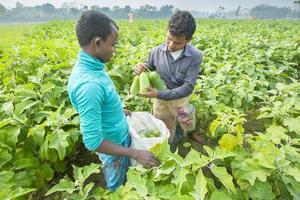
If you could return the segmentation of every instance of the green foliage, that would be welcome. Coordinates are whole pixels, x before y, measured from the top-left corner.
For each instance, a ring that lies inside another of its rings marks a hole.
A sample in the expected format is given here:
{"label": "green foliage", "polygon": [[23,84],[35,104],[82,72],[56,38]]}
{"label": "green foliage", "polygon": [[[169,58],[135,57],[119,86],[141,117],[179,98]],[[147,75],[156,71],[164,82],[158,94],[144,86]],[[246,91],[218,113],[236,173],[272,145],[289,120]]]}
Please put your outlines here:
{"label": "green foliage", "polygon": [[[198,126],[217,146],[204,146],[205,152],[201,153],[192,149],[184,159],[176,153],[171,153],[167,142],[155,146],[151,149],[162,161],[161,166],[151,169],[145,169],[137,167],[129,169],[127,184],[113,193],[84,181],[93,173],[99,173],[98,166],[93,165],[80,168],[74,167],[74,179],[66,178],[48,191],[49,196],[55,192],[67,199],[93,198],[98,199],[255,199],[299,199],[300,183],[300,149],[299,126],[300,122],[299,43],[299,21],[197,21],[198,28],[191,43],[201,50],[205,55],[201,68],[201,72],[191,99],[196,108]],[[79,118],[71,106],[66,91],[66,83],[79,48],[74,31],[74,22],[53,22],[36,26],[34,30],[26,31],[22,39],[11,48],[0,44],[0,176],[0,199],[25,198],[37,189],[45,188],[54,178],[54,174],[65,173],[68,158],[74,156],[75,147],[79,141]],[[133,111],[151,110],[151,103],[149,99],[130,95],[130,85],[134,77],[132,72],[136,64],[146,60],[149,52],[153,47],[164,42],[166,21],[138,21],[132,24],[125,22],[117,22],[120,28],[119,45],[116,56],[105,66],[127,108]],[[254,120],[263,120],[262,129],[256,132],[246,128],[252,122],[248,115],[249,112],[255,113]]]}

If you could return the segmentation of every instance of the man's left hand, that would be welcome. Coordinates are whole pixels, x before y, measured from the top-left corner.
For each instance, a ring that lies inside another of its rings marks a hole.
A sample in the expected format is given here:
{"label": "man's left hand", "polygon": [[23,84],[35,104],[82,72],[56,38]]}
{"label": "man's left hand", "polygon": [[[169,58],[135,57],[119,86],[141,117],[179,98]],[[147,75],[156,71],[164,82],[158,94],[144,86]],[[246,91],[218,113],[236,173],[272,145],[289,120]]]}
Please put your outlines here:
{"label": "man's left hand", "polygon": [[147,91],[146,93],[141,93],[140,95],[145,97],[152,98],[157,98],[157,90],[155,88],[149,87],[148,86]]}

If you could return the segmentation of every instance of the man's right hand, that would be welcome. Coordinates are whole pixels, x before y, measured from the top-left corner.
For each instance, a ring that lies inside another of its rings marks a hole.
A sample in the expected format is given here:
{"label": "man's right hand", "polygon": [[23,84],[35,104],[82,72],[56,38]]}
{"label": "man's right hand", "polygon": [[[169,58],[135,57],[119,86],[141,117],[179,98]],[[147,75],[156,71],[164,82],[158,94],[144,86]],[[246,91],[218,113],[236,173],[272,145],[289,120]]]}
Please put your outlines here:
{"label": "man's right hand", "polygon": [[159,159],[152,153],[146,150],[136,150],[134,158],[137,162],[143,165],[143,167],[148,168],[156,167],[160,165],[161,163]]}
{"label": "man's right hand", "polygon": [[144,71],[146,67],[146,64],[142,63],[140,63],[136,65],[135,70],[134,70],[136,75],[138,75]]}

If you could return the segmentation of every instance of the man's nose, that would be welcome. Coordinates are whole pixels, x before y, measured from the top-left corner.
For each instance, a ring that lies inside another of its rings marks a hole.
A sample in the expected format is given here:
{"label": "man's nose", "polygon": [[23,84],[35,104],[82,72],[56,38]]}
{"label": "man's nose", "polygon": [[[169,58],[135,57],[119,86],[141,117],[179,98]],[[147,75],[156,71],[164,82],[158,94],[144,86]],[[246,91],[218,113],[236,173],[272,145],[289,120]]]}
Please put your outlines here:
{"label": "man's nose", "polygon": [[175,47],[175,46],[174,42],[170,41],[168,44],[168,48],[170,49],[174,49]]}

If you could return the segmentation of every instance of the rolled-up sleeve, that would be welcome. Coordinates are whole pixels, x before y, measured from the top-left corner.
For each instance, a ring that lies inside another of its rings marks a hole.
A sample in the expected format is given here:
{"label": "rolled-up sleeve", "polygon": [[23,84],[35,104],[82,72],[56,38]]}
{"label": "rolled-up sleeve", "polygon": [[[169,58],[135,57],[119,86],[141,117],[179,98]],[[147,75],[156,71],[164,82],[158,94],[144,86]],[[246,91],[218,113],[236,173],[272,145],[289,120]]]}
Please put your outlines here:
{"label": "rolled-up sleeve", "polygon": [[80,120],[80,126],[83,137],[83,142],[85,146],[88,150],[93,151],[97,149],[101,144],[103,140],[102,126],[101,121],[101,107],[104,97],[105,93],[101,86],[96,83],[85,83],[77,88],[75,96],[79,114]]}
{"label": "rolled-up sleeve", "polygon": [[203,56],[199,51],[198,53],[194,55],[190,66],[186,73],[186,76],[185,76],[183,85],[179,87],[173,89],[159,90],[157,92],[157,97],[158,99],[167,100],[172,100],[181,98],[189,96],[193,91],[200,71],[200,67],[202,60]]}

